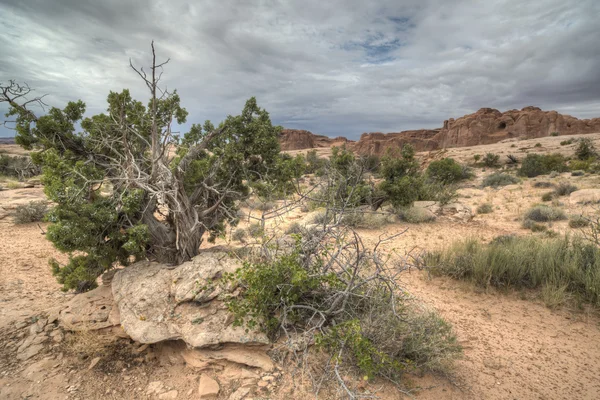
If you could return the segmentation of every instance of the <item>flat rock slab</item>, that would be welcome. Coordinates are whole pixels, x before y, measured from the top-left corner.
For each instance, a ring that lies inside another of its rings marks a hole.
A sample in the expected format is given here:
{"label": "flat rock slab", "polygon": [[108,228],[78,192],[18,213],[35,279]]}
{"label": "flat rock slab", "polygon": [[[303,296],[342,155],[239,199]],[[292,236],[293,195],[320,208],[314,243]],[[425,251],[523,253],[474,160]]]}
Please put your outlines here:
{"label": "flat rock slab", "polygon": [[600,189],[583,189],[572,192],[569,197],[569,202],[572,204],[589,204],[600,203]]}

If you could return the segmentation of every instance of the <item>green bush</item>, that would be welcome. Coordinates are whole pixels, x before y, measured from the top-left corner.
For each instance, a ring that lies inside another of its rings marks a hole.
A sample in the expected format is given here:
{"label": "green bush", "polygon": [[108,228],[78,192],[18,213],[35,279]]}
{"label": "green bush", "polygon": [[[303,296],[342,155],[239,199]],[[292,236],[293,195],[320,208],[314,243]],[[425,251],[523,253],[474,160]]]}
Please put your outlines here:
{"label": "green bush", "polygon": [[553,197],[554,193],[552,192],[547,192],[542,195],[541,200],[545,202],[550,201],[552,200],[554,196]]}
{"label": "green bush", "polygon": [[528,154],[523,161],[519,173],[521,176],[533,177],[544,174],[547,174],[554,171],[559,172],[564,172],[568,170],[566,163],[566,159],[560,154],[555,153],[553,154],[544,155],[536,154]]}
{"label": "green bush", "polygon": [[[360,280],[363,284],[346,286],[349,281],[344,268],[336,270],[335,263],[326,262],[319,257],[305,257],[298,246],[295,251],[272,260],[253,263],[247,262],[233,274],[224,275],[224,280],[239,285],[241,292],[239,296],[229,298],[225,301],[234,318],[233,326],[244,326],[250,329],[259,328],[275,341],[283,329],[311,333],[317,346],[337,358],[338,363],[349,362],[368,378],[381,377],[393,380],[399,379],[405,371],[417,368],[437,370],[441,369],[461,351],[450,326],[435,314],[415,307],[409,298],[399,293],[393,295],[390,287],[376,279],[368,279],[371,270],[354,270],[359,276],[353,275],[351,281]],[[322,324],[322,329],[314,330],[316,323]],[[345,311],[329,316],[338,308]]]}
{"label": "green bush", "polygon": [[247,231],[241,228],[239,228],[235,230],[232,235],[232,240],[243,242],[245,239],[247,235]]}
{"label": "green bush", "polygon": [[585,160],[580,160],[576,159],[569,162],[569,168],[573,171],[581,170],[582,171],[586,171],[590,170],[591,166],[595,161],[595,159],[594,158],[590,158]]}
{"label": "green bush", "polygon": [[584,160],[593,159],[597,157],[596,149],[592,141],[588,137],[579,139],[577,147],[575,151],[575,156],[580,160]]}
{"label": "green bush", "polygon": [[464,167],[451,158],[445,158],[441,160],[432,161],[427,168],[427,175],[429,179],[446,184],[456,183],[462,180],[473,177],[473,173],[468,168]]}
{"label": "green bush", "polygon": [[495,173],[488,175],[483,181],[482,187],[496,187],[505,186],[511,184],[515,184],[520,182],[520,179],[512,175],[506,173],[500,172],[495,172]]}
{"label": "green bush", "polygon": [[566,141],[561,141],[560,144],[562,146],[570,145],[570,144],[574,143],[574,139],[570,138],[572,139],[564,140]]}
{"label": "green bush", "polygon": [[41,170],[39,166],[35,165],[29,157],[25,156],[13,156],[4,154],[0,154],[0,175],[21,179],[26,179],[41,174]]}
{"label": "green bush", "polygon": [[492,153],[488,152],[483,158],[482,163],[487,167],[495,168],[500,166],[499,159],[499,155]]}
{"label": "green bush", "polygon": [[536,289],[547,287],[552,288],[565,287],[567,292],[577,295],[580,300],[591,303],[596,306],[600,305],[600,248],[580,238],[560,237],[549,239],[533,236],[514,237],[484,245],[473,239],[457,242],[445,250],[430,254],[427,258],[428,265],[437,267],[438,271],[458,279],[470,280],[479,285],[488,286]]}
{"label": "green bush", "polygon": [[583,228],[589,226],[590,226],[590,220],[581,215],[571,215],[569,219],[569,227],[574,228]]}
{"label": "green bush", "polygon": [[538,142],[538,143],[535,144],[534,147],[542,147],[542,144]]}
{"label": "green bush", "polygon": [[585,175],[585,171],[581,170],[576,170],[571,172],[571,176],[577,177],[579,176],[583,176]]}
{"label": "green bush", "polygon": [[409,208],[403,208],[398,211],[398,215],[400,219],[406,222],[411,223],[423,223],[432,222],[436,220],[436,216],[429,210],[419,207],[411,207]]}
{"label": "green bush", "polygon": [[555,137],[560,135],[560,133],[555,131],[556,132],[552,132],[551,131],[550,136]]}
{"label": "green bush", "polygon": [[16,208],[14,220],[15,224],[24,224],[34,222],[42,221],[47,213],[48,209],[46,202],[42,201],[33,201],[26,204],[20,205]]}
{"label": "green bush", "polygon": [[554,192],[557,196],[564,196],[568,195],[577,190],[578,190],[578,187],[567,182],[560,182],[557,186]]}
{"label": "green bush", "polygon": [[563,210],[557,208],[544,205],[539,205],[533,207],[526,212],[524,216],[524,220],[530,220],[538,222],[546,222],[562,220],[567,219],[567,217]]}
{"label": "green bush", "polygon": [[477,207],[477,213],[480,214],[486,214],[491,213],[493,212],[493,208],[491,204],[489,203],[483,203]]}

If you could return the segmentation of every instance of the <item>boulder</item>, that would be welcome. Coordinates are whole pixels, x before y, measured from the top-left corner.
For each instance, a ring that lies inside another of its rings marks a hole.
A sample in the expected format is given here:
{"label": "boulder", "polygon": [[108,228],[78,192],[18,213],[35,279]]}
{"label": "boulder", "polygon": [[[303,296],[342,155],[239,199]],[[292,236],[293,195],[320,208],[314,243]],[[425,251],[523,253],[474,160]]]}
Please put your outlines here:
{"label": "boulder", "polygon": [[211,377],[205,374],[200,375],[200,380],[198,390],[199,394],[199,398],[202,399],[212,398],[217,396],[220,390],[219,383]]}
{"label": "boulder", "polygon": [[246,328],[233,326],[231,316],[226,306],[220,299],[220,295],[231,289],[219,283],[219,279],[225,272],[233,272],[241,266],[238,262],[224,253],[206,252],[197,256],[192,260],[172,269],[162,264],[147,262],[139,262],[117,272],[112,280],[112,293],[120,314],[121,326],[131,338],[141,343],[154,343],[173,340],[182,340],[190,346],[200,348],[232,343],[256,345],[265,345],[270,342],[264,333],[252,331],[246,332]]}
{"label": "boulder", "polygon": [[75,331],[90,330],[95,330],[113,327],[119,325],[120,321],[118,313],[118,308],[114,306],[112,291],[110,286],[101,286],[88,292],[79,294],[73,297],[59,313],[58,318],[60,324],[69,330]]}
{"label": "boulder", "polygon": [[449,216],[452,218],[460,220],[464,222],[470,221],[474,216],[472,212],[470,207],[460,203],[451,203],[441,207],[441,212],[440,210],[441,215]]}
{"label": "boulder", "polygon": [[573,192],[570,194],[569,199],[570,204],[591,204],[600,202],[600,189],[582,189]]}

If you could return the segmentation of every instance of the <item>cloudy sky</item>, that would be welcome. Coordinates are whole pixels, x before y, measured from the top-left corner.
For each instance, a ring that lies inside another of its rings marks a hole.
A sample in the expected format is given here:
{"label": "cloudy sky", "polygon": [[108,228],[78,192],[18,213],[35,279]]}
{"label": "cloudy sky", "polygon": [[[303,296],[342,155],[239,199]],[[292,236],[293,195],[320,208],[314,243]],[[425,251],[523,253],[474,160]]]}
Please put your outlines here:
{"label": "cloudy sky", "polygon": [[[130,88],[137,98],[146,100],[145,86],[129,68],[129,58],[137,65],[147,65],[150,40],[155,40],[159,57],[172,59],[165,69],[164,82],[169,89],[177,88],[190,115],[187,122],[220,121],[228,114],[239,114],[247,97],[254,96],[271,114],[273,121],[286,127],[307,129],[316,133],[356,138],[364,131],[397,131],[416,128],[438,127],[449,117],[459,117],[485,106],[503,110],[533,105],[585,118],[600,116],[600,0],[529,0],[480,1],[470,0],[286,0],[209,0],[197,1],[167,0],[0,0],[0,83],[12,78],[34,87],[39,94],[48,93],[47,102],[59,107],[69,100],[83,99],[88,105],[88,114],[103,112],[108,91]],[[12,134],[8,131],[0,130],[0,137]]]}

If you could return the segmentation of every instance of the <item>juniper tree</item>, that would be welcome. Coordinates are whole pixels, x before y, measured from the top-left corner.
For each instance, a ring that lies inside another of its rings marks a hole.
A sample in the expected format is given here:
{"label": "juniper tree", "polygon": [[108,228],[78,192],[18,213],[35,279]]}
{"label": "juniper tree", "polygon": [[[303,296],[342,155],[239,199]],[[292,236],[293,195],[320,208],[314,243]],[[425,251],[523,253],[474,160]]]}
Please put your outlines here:
{"label": "juniper tree", "polygon": [[165,63],[157,64],[155,50],[152,43],[152,65],[149,71],[132,67],[149,89],[151,100],[146,104],[133,98],[128,90],[108,93],[106,112],[84,119],[86,107],[82,101],[70,102],[62,109],[51,107],[45,115],[37,116],[29,106],[36,104],[43,105],[41,98],[28,99],[31,89],[13,82],[0,86],[0,101],[9,104],[8,117],[13,117],[17,143],[31,151],[33,160],[42,167],[45,194],[57,205],[47,217],[51,223],[47,235],[58,249],[70,255],[70,261],[64,267],[51,260],[52,268],[65,289],[86,290],[95,286],[95,280],[100,274],[118,264],[127,265],[139,259],[146,258],[169,264],[179,264],[195,257],[205,236],[212,240],[223,232],[227,223],[235,225],[237,221],[237,202],[249,195],[251,184],[278,176],[275,170],[292,161],[280,157],[278,139],[281,128],[272,125],[268,112],[258,106],[255,98],[249,98],[240,116],[230,116],[215,128],[210,122],[194,125],[181,139],[174,131],[176,124],[184,124],[188,115],[176,91],[169,92],[158,86]]}

